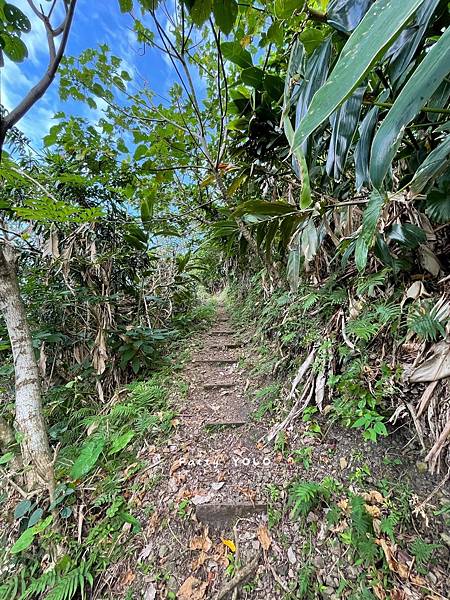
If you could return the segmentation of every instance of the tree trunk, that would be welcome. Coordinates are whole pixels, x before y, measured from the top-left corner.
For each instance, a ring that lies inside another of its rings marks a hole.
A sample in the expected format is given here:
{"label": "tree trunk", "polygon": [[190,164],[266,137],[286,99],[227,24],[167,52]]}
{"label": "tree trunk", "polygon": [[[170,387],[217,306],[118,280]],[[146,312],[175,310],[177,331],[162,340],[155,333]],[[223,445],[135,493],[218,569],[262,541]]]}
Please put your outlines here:
{"label": "tree trunk", "polygon": [[52,497],[54,486],[53,467],[44,417],[43,417],[38,368],[32,344],[32,340],[23,303],[20,294],[16,270],[14,250],[9,245],[5,244],[0,247],[0,308],[5,320],[11,344],[15,371],[15,409],[16,427],[21,435],[20,441],[26,480],[30,489],[38,487],[43,484],[47,487]]}

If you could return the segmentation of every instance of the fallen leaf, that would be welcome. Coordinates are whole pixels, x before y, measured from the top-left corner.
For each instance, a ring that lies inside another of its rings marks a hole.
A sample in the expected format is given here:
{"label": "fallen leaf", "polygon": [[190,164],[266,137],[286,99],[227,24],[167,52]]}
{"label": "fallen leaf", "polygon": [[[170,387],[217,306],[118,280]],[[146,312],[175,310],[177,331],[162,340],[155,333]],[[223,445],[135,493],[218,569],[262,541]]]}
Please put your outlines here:
{"label": "fallen leaf", "polygon": [[136,577],[135,573],[134,573],[130,570],[124,574],[124,575],[121,581],[121,585],[123,586],[127,586],[131,584],[134,580]]}
{"label": "fallen leaf", "polygon": [[368,492],[366,492],[362,494],[363,497],[367,502],[372,503],[384,504],[385,503],[385,499],[381,493],[376,490],[371,490]]}
{"label": "fallen leaf", "polygon": [[381,515],[381,511],[379,508],[379,507],[367,504],[365,504],[365,509],[369,515],[373,518],[379,518]]}
{"label": "fallen leaf", "polygon": [[386,596],[386,594],[384,590],[381,586],[382,585],[378,584],[374,586],[373,589],[374,594],[378,600],[385,600]]}
{"label": "fallen leaf", "polygon": [[148,557],[151,553],[154,547],[152,542],[148,544],[141,550],[141,551],[138,557],[138,562],[139,562],[148,558]]}
{"label": "fallen leaf", "polygon": [[264,550],[267,551],[271,545],[272,541],[269,534],[267,529],[265,526],[261,524],[258,528],[258,538]]}
{"label": "fallen leaf", "polygon": [[172,474],[181,467],[182,463],[179,459],[176,459],[172,464],[170,470],[170,475],[174,475]]}
{"label": "fallen leaf", "polygon": [[344,498],[337,503],[337,505],[343,512],[347,512],[348,510],[349,504],[348,499]]}
{"label": "fallen leaf", "polygon": [[233,541],[229,539],[225,539],[221,538],[223,544],[229,548],[233,553],[236,552],[236,547],[234,542]]}
{"label": "fallen leaf", "polygon": [[208,528],[206,528],[201,536],[196,536],[191,539],[190,546],[190,550],[201,550],[208,553],[212,546],[212,542],[208,536]]}
{"label": "fallen leaf", "polygon": [[199,505],[208,503],[211,499],[213,494],[209,493],[206,495],[197,495],[193,497],[191,501],[193,505],[197,506]]}
{"label": "fallen leaf", "polygon": [[179,589],[177,593],[177,598],[180,600],[202,600],[205,596],[206,589],[208,584],[190,575],[184,582]]}

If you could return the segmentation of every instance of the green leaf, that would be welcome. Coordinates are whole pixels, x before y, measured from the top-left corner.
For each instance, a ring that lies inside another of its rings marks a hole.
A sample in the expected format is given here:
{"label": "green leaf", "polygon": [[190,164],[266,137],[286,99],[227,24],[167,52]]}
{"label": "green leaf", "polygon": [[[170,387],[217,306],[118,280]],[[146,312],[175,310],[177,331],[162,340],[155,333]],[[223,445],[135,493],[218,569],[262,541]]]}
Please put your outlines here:
{"label": "green leaf", "polygon": [[26,46],[22,40],[18,36],[5,33],[0,34],[0,46],[3,50],[4,54],[11,60],[16,63],[22,62],[28,55],[28,51]]}
{"label": "green leaf", "polygon": [[0,457],[0,465],[5,464],[11,461],[14,457],[14,453],[12,452],[8,452],[6,453]]}
{"label": "green leaf", "polygon": [[425,212],[430,219],[435,222],[444,224],[450,222],[450,193],[446,192],[441,192],[436,190],[429,193],[427,197]]}
{"label": "green leaf", "polygon": [[14,518],[17,519],[21,519],[24,515],[28,513],[32,505],[31,501],[27,499],[20,501],[19,503],[16,507],[14,513]]}
{"label": "green leaf", "polygon": [[314,28],[307,28],[300,34],[299,38],[304,46],[307,53],[310,54],[318,47],[320,46],[324,39],[325,32],[321,30]]}
{"label": "green leaf", "polygon": [[54,518],[50,515],[45,520],[38,523],[32,527],[26,529],[18,539],[11,549],[11,553],[15,554],[27,549],[33,542],[35,535],[45,530]]}
{"label": "green leaf", "polygon": [[14,544],[11,549],[11,554],[15,554],[27,549],[33,542],[35,535],[32,528],[25,530]]}
{"label": "green leaf", "polygon": [[30,516],[27,526],[28,528],[32,527],[39,522],[44,512],[42,508],[37,508]]}
{"label": "green leaf", "polygon": [[240,42],[235,41],[231,42],[221,42],[221,50],[223,55],[225,59],[236,64],[244,69],[253,66],[251,54],[241,46]]}
{"label": "green leaf", "polygon": [[263,85],[264,88],[272,99],[278,102],[283,94],[284,86],[284,82],[280,77],[266,73],[264,76]]}
{"label": "green leaf", "polygon": [[79,479],[88,473],[95,465],[105,445],[106,439],[102,436],[97,436],[90,438],[84,444],[78,457],[74,463],[71,470],[70,475],[72,479]]}
{"label": "green leaf", "polygon": [[371,194],[368,205],[364,211],[362,219],[362,226],[361,231],[357,239],[355,249],[355,261],[358,271],[363,271],[367,263],[368,252],[375,240],[378,220],[387,197],[375,190]]}
{"label": "green leaf", "polygon": [[300,275],[300,253],[299,249],[295,248],[290,251],[288,258],[287,267],[287,277],[292,291],[297,291],[299,285]]}
{"label": "green leaf", "polygon": [[346,100],[389,46],[423,0],[404,0],[400,3],[389,0],[377,0],[370,8],[359,25],[354,31],[345,45],[332,72],[327,81],[315,94],[305,118],[301,122],[295,133],[293,143],[293,149],[301,146],[311,133],[341,104]]}
{"label": "green leaf", "polygon": [[414,194],[420,194],[427,185],[446,171],[450,163],[450,135],[447,135],[444,139],[426,158],[417,170],[413,178],[409,183],[408,186]]}
{"label": "green leaf", "polygon": [[[293,149],[294,159],[294,169],[297,175],[299,175],[302,183],[302,187],[300,201],[300,207],[303,209],[307,208],[312,204],[312,200],[309,175],[308,167],[306,161],[302,148],[299,146]],[[287,114],[283,118],[283,123],[285,134],[290,144],[294,134],[290,120]]]}
{"label": "green leaf", "polygon": [[144,227],[148,228],[153,218],[154,204],[155,199],[153,195],[154,194],[150,194],[146,198],[141,199],[141,219]]}
{"label": "green leaf", "polygon": [[238,12],[238,6],[236,0],[213,0],[213,13],[216,24],[225,35],[228,35],[231,31],[235,22]]}
{"label": "green leaf", "polygon": [[263,81],[264,77],[264,72],[260,69],[256,67],[251,67],[241,70],[241,79],[243,83],[252,87],[253,87],[259,91],[263,91],[264,89]]}
{"label": "green leaf", "polygon": [[251,200],[240,205],[235,209],[234,214],[238,217],[248,214],[252,214],[258,216],[265,216],[269,217],[274,216],[284,216],[284,215],[297,212],[296,207],[290,204],[281,202],[269,202],[265,201]]}
{"label": "green leaf", "polygon": [[31,23],[27,16],[16,6],[8,3],[5,3],[3,7],[3,12],[5,17],[9,24],[13,27],[15,31],[19,31],[22,33],[27,33],[31,31]]}
{"label": "green leaf", "polygon": [[133,0],[119,0],[119,4],[121,12],[124,13],[131,12],[133,8]]}
{"label": "green leaf", "polygon": [[370,165],[370,174],[372,183],[376,188],[380,188],[400,144],[406,126],[423,107],[449,72],[450,56],[450,28],[448,28],[425,56],[420,64],[410,77],[392,106],[377,132],[372,145]]}
{"label": "green leaf", "polygon": [[108,454],[114,454],[120,451],[125,448],[135,435],[133,431],[128,431],[123,434],[115,438],[114,439]]}
{"label": "green leaf", "polygon": [[193,5],[190,11],[190,16],[193,22],[198,26],[202,26],[208,19],[211,13],[212,7],[212,0],[195,0]]}
{"label": "green leaf", "polygon": [[426,233],[419,227],[410,223],[404,224],[393,224],[388,236],[391,241],[395,241],[409,248],[414,249],[426,241]]}
{"label": "green leaf", "polygon": [[339,180],[344,170],[348,154],[359,120],[363,98],[366,88],[366,84],[358,88],[333,114],[330,118],[330,122],[332,126],[332,134],[330,142],[326,166],[327,175],[333,176],[335,180]]}

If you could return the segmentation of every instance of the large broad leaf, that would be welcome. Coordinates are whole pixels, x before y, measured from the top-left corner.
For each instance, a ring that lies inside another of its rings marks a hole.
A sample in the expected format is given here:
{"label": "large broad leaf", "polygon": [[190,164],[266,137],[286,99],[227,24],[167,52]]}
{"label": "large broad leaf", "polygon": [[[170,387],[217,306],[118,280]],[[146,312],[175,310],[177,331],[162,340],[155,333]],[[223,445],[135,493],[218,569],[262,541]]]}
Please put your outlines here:
{"label": "large broad leaf", "polygon": [[331,0],[328,5],[327,10],[327,21],[329,25],[345,33],[349,33],[356,28],[364,16],[374,0]]}
{"label": "large broad leaf", "polygon": [[248,201],[242,204],[235,209],[234,214],[237,217],[245,215],[252,215],[264,217],[285,216],[285,215],[298,212],[295,206],[287,203],[279,202],[272,202],[253,200],[255,201]]}
{"label": "large broad leaf", "polygon": [[363,98],[366,88],[366,84],[357,89],[348,100],[345,101],[333,114],[330,118],[330,122],[332,126],[332,134],[330,142],[326,166],[326,171],[329,176],[333,176],[335,180],[339,180],[344,170],[348,154],[359,120]]}
{"label": "large broad leaf", "polygon": [[372,184],[377,188],[381,188],[384,179],[400,144],[405,128],[426,103],[443,80],[450,71],[450,28],[448,28],[425,56],[421,63],[405,85],[377,132],[374,139],[371,152],[370,173]]}
{"label": "large broad leaf", "polygon": [[216,24],[224,34],[228,35],[231,31],[238,13],[238,6],[236,0],[213,0],[213,13]]}
{"label": "large broad leaf", "polygon": [[70,475],[72,479],[79,479],[88,473],[95,465],[105,445],[106,441],[103,436],[96,436],[88,439],[84,444],[78,457],[74,463],[71,470]]}
{"label": "large broad leaf", "polygon": [[[370,150],[378,118],[380,107],[374,105],[367,113],[358,128],[359,134],[359,139],[356,145],[354,153],[355,166],[356,186],[357,191],[360,191],[362,187],[370,182],[369,166],[370,154]],[[389,90],[384,90],[377,99],[377,102],[384,102],[387,98],[389,94]]]}
{"label": "large broad leaf", "polygon": [[450,135],[446,135],[444,139],[426,158],[417,170],[412,180],[409,184],[410,190],[415,194],[420,194],[427,185],[442,174],[446,172],[450,164]]}
{"label": "large broad leaf", "polygon": [[190,16],[195,25],[201,26],[206,22],[210,15],[212,8],[212,0],[195,0],[190,11]]}
{"label": "large broad leaf", "polygon": [[[330,35],[314,52],[307,62],[304,71],[304,76],[297,86],[297,89],[296,102],[297,100],[295,122],[297,127],[307,113],[312,99],[317,90],[325,83],[328,73],[332,44]],[[311,144],[311,137],[302,144],[302,150],[308,164]]]}
{"label": "large broad leaf", "polygon": [[426,204],[425,212],[430,219],[435,222],[444,224],[450,222],[450,191],[445,192],[441,192],[437,190],[434,190],[428,194]]}
{"label": "large broad leaf", "polygon": [[393,224],[388,234],[388,238],[390,241],[394,241],[408,248],[413,249],[417,248],[421,244],[426,242],[426,233],[419,227],[410,223],[403,224]]}
{"label": "large broad leaf", "polygon": [[413,59],[419,45],[424,35],[431,17],[435,10],[440,0],[424,0],[422,6],[418,9],[413,22],[410,27],[402,32],[402,33],[390,49],[389,52],[391,55],[388,71],[395,90],[403,80],[402,76],[406,75],[408,67]]}
{"label": "large broad leaf", "polygon": [[[293,149],[293,164],[294,170],[301,180],[302,186],[300,201],[300,207],[303,209],[308,208],[312,203],[309,173],[305,155],[300,147]],[[294,133],[288,114],[285,114],[283,118],[284,131],[289,143],[292,144]]]}
{"label": "large broad leaf", "polygon": [[291,250],[288,257],[287,268],[287,276],[290,287],[292,291],[297,291],[299,283],[300,277],[300,270],[301,258],[300,251],[298,247],[298,242],[295,247]]}
{"label": "large broad leaf", "polygon": [[424,0],[404,0],[397,2],[390,0],[378,0],[371,7],[359,25],[352,34],[344,47],[334,68],[326,83],[318,90],[313,99],[307,114],[294,134],[293,148],[301,146],[311,133],[341,104],[349,97],[371,68],[384,53],[414,12]]}
{"label": "large broad leaf", "polygon": [[236,41],[232,42],[222,42],[221,46],[221,50],[224,58],[236,64],[242,68],[247,68],[253,66],[251,54],[241,46],[239,42]]}

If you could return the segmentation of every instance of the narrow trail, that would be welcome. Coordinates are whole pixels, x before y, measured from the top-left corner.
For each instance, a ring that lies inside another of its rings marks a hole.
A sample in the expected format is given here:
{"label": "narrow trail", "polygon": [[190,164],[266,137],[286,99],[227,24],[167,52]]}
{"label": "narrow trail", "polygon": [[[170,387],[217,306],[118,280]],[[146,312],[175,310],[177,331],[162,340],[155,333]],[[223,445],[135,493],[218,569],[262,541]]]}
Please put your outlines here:
{"label": "narrow trail", "polygon": [[[230,599],[272,600],[294,598],[301,573],[314,573],[319,598],[338,600],[342,578],[356,586],[357,581],[365,575],[364,566],[349,559],[348,548],[337,536],[349,526],[343,511],[336,529],[319,505],[302,520],[289,517],[292,507],[289,487],[293,481],[321,482],[326,478],[334,480],[340,491],[336,497],[345,508],[350,492],[370,491],[366,497],[381,499],[381,493],[372,491],[383,478],[399,482],[399,486],[418,484],[415,467],[398,465],[400,439],[380,441],[376,447],[361,439],[361,433],[335,425],[324,434],[300,419],[286,433],[286,448],[276,444],[263,445],[260,441],[267,434],[272,423],[270,416],[256,420],[253,413],[258,407],[254,392],[258,384],[248,367],[254,359],[254,349],[236,332],[224,307],[219,306],[213,325],[193,340],[190,359],[183,365],[182,377],[187,393],[173,397],[177,415],[173,432],[167,444],[147,447],[141,457],[149,462],[139,482],[142,490],[137,497],[147,524],[143,532],[144,547],[137,549],[137,564],[126,560],[119,568],[128,570],[123,580],[131,573],[140,573],[133,585],[143,599],[213,600]],[[424,598],[411,583],[407,598],[418,600]],[[437,583],[445,580],[444,573],[437,568],[430,574]],[[429,492],[416,486],[417,502]],[[373,510],[384,512],[384,498]]]}
{"label": "narrow trail", "polygon": [[[144,552],[145,560],[154,556],[167,580],[167,587],[154,597],[199,600],[203,598],[233,598],[237,588],[255,575],[263,559],[260,538],[267,544],[267,505],[264,494],[264,483],[270,480],[272,460],[268,455],[271,450],[258,449],[258,441],[265,430],[250,417],[255,408],[246,392],[249,382],[239,364],[245,352],[245,345],[238,339],[225,309],[219,306],[213,325],[196,340],[190,361],[184,367],[183,378],[188,384],[187,397],[180,399],[177,427],[168,447],[162,454],[164,478],[155,489],[158,496],[157,509],[150,522],[148,532],[150,541]],[[265,592],[260,596],[254,591],[248,596],[241,591],[239,597],[265,598]],[[231,563],[232,569],[226,574],[226,569]]]}

